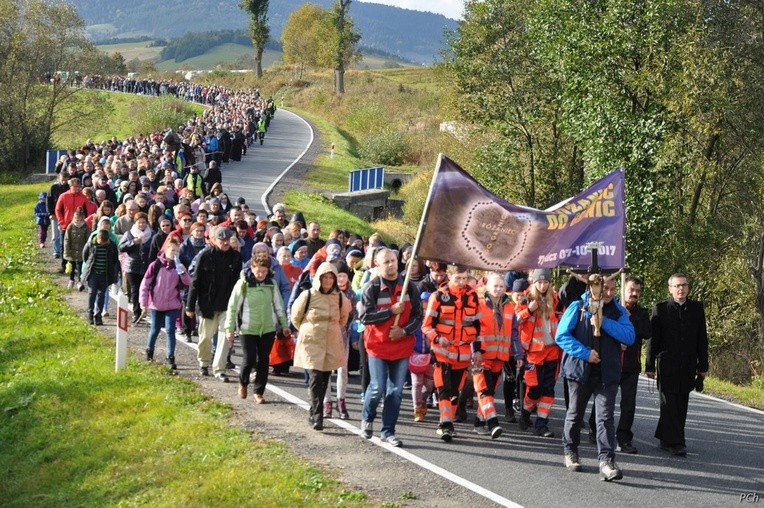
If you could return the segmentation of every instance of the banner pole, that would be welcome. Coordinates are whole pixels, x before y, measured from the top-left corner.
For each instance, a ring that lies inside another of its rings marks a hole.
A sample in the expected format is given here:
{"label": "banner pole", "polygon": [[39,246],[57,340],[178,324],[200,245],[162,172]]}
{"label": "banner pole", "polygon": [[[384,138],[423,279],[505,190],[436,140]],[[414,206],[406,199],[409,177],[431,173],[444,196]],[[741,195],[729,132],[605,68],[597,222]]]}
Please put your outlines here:
{"label": "banner pole", "polygon": [[[401,293],[402,297],[407,293],[410,280],[413,263],[417,256],[420,242],[421,235],[427,222],[429,212],[429,208],[434,188],[444,155],[440,152],[435,168],[421,218],[414,244],[412,248],[412,253],[406,271]],[[396,315],[393,326],[398,326],[400,315]]]}

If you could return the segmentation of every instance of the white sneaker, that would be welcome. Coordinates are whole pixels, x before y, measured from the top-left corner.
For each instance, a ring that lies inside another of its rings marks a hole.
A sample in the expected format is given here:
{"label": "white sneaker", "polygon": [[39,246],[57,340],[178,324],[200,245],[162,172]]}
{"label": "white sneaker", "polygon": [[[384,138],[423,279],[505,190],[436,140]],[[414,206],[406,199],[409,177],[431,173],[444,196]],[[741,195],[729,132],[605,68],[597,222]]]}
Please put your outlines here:
{"label": "white sneaker", "polygon": [[73,280],[70,280],[68,283],[67,287],[70,289],[74,288],[74,284],[75,284]]}

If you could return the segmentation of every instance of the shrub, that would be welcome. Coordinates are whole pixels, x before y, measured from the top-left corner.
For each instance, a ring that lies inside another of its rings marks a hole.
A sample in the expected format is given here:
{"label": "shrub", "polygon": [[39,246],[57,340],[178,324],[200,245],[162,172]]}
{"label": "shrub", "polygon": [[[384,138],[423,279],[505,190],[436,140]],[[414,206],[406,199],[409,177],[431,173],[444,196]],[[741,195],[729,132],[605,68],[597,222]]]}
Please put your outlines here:
{"label": "shrub", "polygon": [[391,165],[395,166],[400,165],[406,160],[409,152],[409,144],[405,131],[387,128],[366,137],[359,148],[359,154],[364,161],[374,164]]}
{"label": "shrub", "polygon": [[167,128],[177,129],[180,124],[184,124],[187,120],[193,116],[193,111],[190,104],[181,100],[164,97],[160,97],[155,100],[149,101],[139,105],[135,114],[134,125],[137,132],[147,133],[161,131]]}

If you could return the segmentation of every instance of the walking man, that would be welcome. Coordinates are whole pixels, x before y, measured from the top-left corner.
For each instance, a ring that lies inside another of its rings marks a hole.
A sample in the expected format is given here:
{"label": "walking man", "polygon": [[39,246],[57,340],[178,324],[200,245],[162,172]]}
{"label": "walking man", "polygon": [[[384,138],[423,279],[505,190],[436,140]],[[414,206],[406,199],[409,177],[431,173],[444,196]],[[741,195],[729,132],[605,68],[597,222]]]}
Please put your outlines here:
{"label": "walking man", "polygon": [[689,394],[694,388],[702,392],[702,385],[708,369],[708,340],[704,308],[701,302],[688,299],[689,290],[688,279],[684,274],[678,273],[671,276],[668,282],[670,298],[657,303],[653,309],[651,318],[652,336],[647,352],[646,375],[651,378],[657,377],[660,396],[660,415],[655,435],[663,449],[670,450],[672,454],[682,457],[686,456],[685,426],[689,400]]}
{"label": "walking man", "polygon": [[600,336],[594,335],[594,318],[590,312],[591,293],[587,292],[568,307],[560,321],[555,340],[563,351],[562,374],[568,381],[570,398],[563,430],[564,464],[569,470],[578,471],[582,469],[578,456],[578,448],[580,441],[580,431],[588,400],[593,395],[596,409],[597,445],[601,479],[608,481],[619,480],[624,476],[615,461],[615,441],[614,412],[615,400],[621,375],[621,344],[629,346],[635,341],[635,333],[627,312],[614,298],[615,290],[615,280],[605,278],[601,295],[602,319]]}
{"label": "walking man", "polygon": [[[231,249],[230,242],[233,233],[229,228],[215,227],[211,233],[212,247],[199,253],[191,284],[186,307],[186,315],[190,318],[194,317],[198,304],[200,315],[198,322],[199,337],[198,350],[198,358],[201,375],[208,376],[210,363],[212,359],[212,338],[223,325],[230,296],[241,271],[241,257],[238,250]],[[215,356],[215,377],[224,382],[229,382],[225,372],[228,343],[221,332]]]}
{"label": "walking man", "polygon": [[415,341],[414,332],[422,325],[422,312],[418,289],[415,284],[409,284],[406,294],[402,294],[404,283],[397,270],[398,260],[394,252],[383,247],[375,255],[378,277],[373,278],[366,286],[362,294],[360,320],[365,324],[364,339],[369,364],[370,382],[365,393],[361,427],[365,438],[372,438],[373,424],[380,399],[384,396],[384,406],[382,416],[381,440],[395,447],[402,447],[402,442],[395,434],[395,427],[399,415],[404,382],[408,371],[408,362],[414,348]]}

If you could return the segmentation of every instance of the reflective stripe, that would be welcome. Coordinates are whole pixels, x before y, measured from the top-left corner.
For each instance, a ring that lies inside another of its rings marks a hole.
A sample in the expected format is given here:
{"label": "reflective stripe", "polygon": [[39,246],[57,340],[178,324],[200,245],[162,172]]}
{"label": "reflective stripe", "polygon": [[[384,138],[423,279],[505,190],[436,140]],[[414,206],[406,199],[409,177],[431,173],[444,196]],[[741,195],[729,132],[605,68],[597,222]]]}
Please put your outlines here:
{"label": "reflective stripe", "polygon": [[481,314],[479,313],[475,314],[477,315],[471,316],[464,316],[463,319],[464,322],[473,322],[478,320],[481,318]]}
{"label": "reflective stripe", "polygon": [[427,316],[431,316],[436,318],[439,316],[439,312],[436,310],[427,308],[426,314]]}
{"label": "reflective stripe", "polygon": [[455,320],[449,319],[441,319],[440,321],[439,319],[439,324],[447,325],[450,326],[454,326],[455,324]]}
{"label": "reflective stripe", "polygon": [[393,300],[389,297],[379,297],[377,300],[377,306],[390,306]]}

